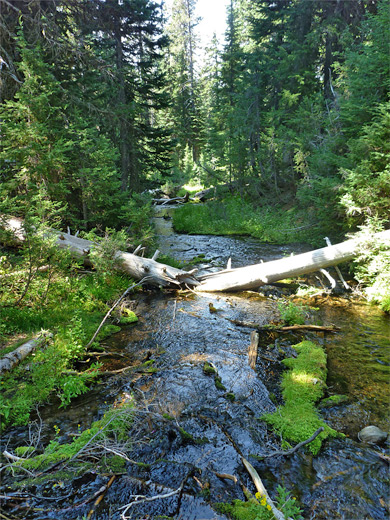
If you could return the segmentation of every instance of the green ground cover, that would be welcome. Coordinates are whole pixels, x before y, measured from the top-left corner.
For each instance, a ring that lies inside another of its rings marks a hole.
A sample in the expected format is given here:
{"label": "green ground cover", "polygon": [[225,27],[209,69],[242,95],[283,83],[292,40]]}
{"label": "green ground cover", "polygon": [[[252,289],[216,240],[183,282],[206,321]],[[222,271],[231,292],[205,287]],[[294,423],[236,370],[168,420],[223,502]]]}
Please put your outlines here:
{"label": "green ground cover", "polygon": [[[265,242],[276,243],[309,242],[314,244],[320,242],[318,224],[310,219],[310,215],[294,206],[283,208],[272,206],[269,201],[262,206],[254,207],[250,201],[237,196],[230,196],[222,200],[216,200],[201,204],[188,204],[177,209],[173,215],[173,228],[180,233],[222,235],[248,235],[260,239]],[[321,230],[321,240],[323,240],[323,230]]]}
{"label": "green ground cover", "polygon": [[271,414],[267,414],[262,417],[283,439],[283,444],[286,449],[291,447],[288,441],[299,443],[308,439],[321,427],[325,429],[307,447],[314,454],[318,453],[324,440],[329,437],[335,437],[341,435],[326,424],[321,418],[315,406],[323,395],[326,387],[327,370],[326,365],[326,354],[321,347],[309,341],[303,341],[294,347],[298,354],[297,358],[287,358],[282,362],[290,369],[283,375],[282,384],[284,404]]}

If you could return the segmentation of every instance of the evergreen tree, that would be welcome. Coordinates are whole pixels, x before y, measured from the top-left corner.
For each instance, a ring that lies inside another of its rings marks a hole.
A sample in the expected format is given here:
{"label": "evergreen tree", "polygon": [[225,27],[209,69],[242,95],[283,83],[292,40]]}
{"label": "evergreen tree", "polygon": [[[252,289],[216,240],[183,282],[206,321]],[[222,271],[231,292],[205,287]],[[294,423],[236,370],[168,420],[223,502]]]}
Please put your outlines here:
{"label": "evergreen tree", "polygon": [[198,162],[200,155],[200,137],[201,130],[200,119],[200,103],[198,95],[198,80],[196,70],[196,59],[197,37],[195,31],[198,21],[195,16],[196,0],[174,0],[172,8],[172,14],[170,22],[167,28],[167,33],[170,41],[166,59],[167,74],[170,87],[169,93],[171,101],[170,119],[177,145],[177,155],[180,167],[184,156],[184,152],[187,147],[191,150],[193,161]]}

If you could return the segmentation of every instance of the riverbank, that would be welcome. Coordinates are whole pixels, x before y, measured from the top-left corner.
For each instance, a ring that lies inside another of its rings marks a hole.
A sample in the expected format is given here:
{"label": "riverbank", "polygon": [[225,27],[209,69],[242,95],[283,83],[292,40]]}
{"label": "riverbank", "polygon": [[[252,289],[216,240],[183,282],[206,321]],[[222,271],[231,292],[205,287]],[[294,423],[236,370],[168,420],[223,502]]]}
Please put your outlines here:
{"label": "riverbank", "polygon": [[[244,235],[256,238],[265,243],[278,244],[307,243],[314,247],[324,247],[327,236],[334,243],[344,240],[347,232],[340,222],[318,220],[318,211],[313,208],[301,208],[292,200],[285,204],[273,204],[268,199],[260,200],[255,205],[247,199],[237,196],[229,196],[202,204],[186,204],[176,209],[172,214],[174,230],[179,233],[229,236],[236,235]],[[360,236],[362,245],[358,257],[349,267],[359,285],[360,294],[370,302],[378,305],[385,312],[390,312],[390,249],[388,244],[380,243],[373,244],[372,235],[383,228],[380,224],[375,222],[368,226],[361,227],[359,233],[354,233],[354,236]]]}

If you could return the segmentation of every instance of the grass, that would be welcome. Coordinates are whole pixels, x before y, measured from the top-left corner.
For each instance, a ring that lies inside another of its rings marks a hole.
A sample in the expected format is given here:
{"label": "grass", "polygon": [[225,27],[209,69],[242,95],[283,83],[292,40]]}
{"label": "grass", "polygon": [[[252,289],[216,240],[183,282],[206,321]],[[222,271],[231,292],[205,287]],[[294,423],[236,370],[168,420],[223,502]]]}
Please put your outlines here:
{"label": "grass", "polygon": [[286,440],[298,443],[310,438],[318,428],[324,427],[324,431],[313,440],[308,446],[313,455],[318,453],[324,440],[328,437],[335,437],[341,435],[328,426],[320,417],[315,406],[324,394],[325,384],[327,374],[326,363],[326,355],[322,348],[309,341],[304,341],[294,347],[298,353],[298,357],[285,359],[284,363],[290,370],[283,375],[282,384],[284,405],[279,407],[273,414],[267,414],[262,417],[268,424],[272,425],[276,432],[284,438],[284,447],[291,447]]}
{"label": "grass", "polygon": [[320,242],[323,238],[324,231],[321,229],[321,237],[316,237],[316,226],[308,220],[307,214],[294,207],[283,209],[270,204],[255,208],[250,202],[237,196],[230,196],[221,201],[213,201],[203,204],[188,204],[176,210],[173,215],[173,227],[177,232],[195,234],[228,235],[248,235],[260,239],[265,242],[275,243],[310,242]]}
{"label": "grass", "polygon": [[[29,470],[36,470],[44,468],[62,461],[65,462],[77,457],[86,447],[90,450],[96,445],[104,444],[109,445],[110,441],[115,442],[116,445],[120,445],[126,446],[129,442],[128,432],[133,420],[133,405],[132,401],[128,401],[118,408],[111,408],[100,420],[96,421],[86,430],[85,430],[70,443],[66,444],[62,444],[56,439],[51,440],[43,453],[17,462],[13,465],[14,471],[19,466]],[[100,457],[102,463],[110,470],[112,465],[118,466],[118,462],[117,458],[110,457],[106,458],[107,453],[100,447],[95,450]],[[57,426],[57,432],[59,435],[60,430]]]}
{"label": "grass", "polygon": [[[52,340],[43,348],[39,349],[11,371],[1,376],[0,417],[2,427],[12,424],[21,425],[27,423],[31,413],[36,407],[48,401],[54,393],[59,397],[61,406],[67,406],[73,398],[87,391],[90,384],[97,376],[99,365],[94,363],[81,373],[72,373],[73,365],[76,360],[84,358],[86,345],[96,330],[108,308],[108,304],[115,300],[129,286],[129,278],[114,273],[78,275],[75,271],[63,270],[55,273],[50,282],[46,298],[42,299],[42,290],[46,295],[46,288],[49,282],[47,273],[38,273],[32,283],[22,305],[1,305],[0,310],[0,339],[5,346],[4,352],[10,350],[9,342],[16,348],[13,338],[23,335],[34,336],[42,330],[50,330],[53,334]],[[14,278],[9,286],[3,285],[0,295],[0,301],[10,303],[19,297],[13,287],[23,287],[23,277],[16,286]],[[102,329],[94,344],[121,329],[117,325],[107,323]],[[135,315],[127,313],[128,315],[117,317],[127,323],[133,322],[137,319]]]}

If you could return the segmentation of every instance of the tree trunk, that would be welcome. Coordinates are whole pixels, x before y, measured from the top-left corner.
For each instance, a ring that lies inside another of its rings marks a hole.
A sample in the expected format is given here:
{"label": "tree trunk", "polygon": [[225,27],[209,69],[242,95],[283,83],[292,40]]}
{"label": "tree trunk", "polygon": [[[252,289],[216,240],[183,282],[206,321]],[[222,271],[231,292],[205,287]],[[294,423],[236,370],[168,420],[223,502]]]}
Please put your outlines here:
{"label": "tree trunk", "polygon": [[[152,259],[144,258],[138,256],[127,252],[118,251],[115,258],[118,262],[118,270],[125,272],[132,278],[136,280],[144,280],[145,284],[160,287],[164,287],[178,289],[188,286],[193,287],[200,283],[193,275],[193,271],[187,272],[181,270],[164,264],[159,263]],[[74,236],[68,233],[52,230],[53,234],[57,235],[57,244],[60,249],[69,250],[74,257],[82,259],[85,265],[89,266],[93,265],[89,255],[90,251],[97,245],[94,242]],[[23,233],[22,220],[18,218],[10,218],[2,222],[2,226],[13,232],[15,242],[22,242],[24,239]]]}
{"label": "tree trunk", "polygon": [[[254,289],[266,284],[271,284],[279,280],[290,278],[306,274],[353,259],[357,254],[360,241],[357,239],[353,239],[331,246],[294,256],[283,258],[278,260],[245,267],[208,274],[199,277],[201,284],[197,287],[197,291],[215,292],[232,291],[238,291]],[[384,241],[390,243],[390,229],[374,235],[376,241]]]}
{"label": "tree trunk", "polygon": [[47,341],[47,336],[43,335],[42,336],[32,339],[17,348],[0,359],[0,374],[9,371],[23,360],[37,348],[43,344]]}
{"label": "tree trunk", "polygon": [[[256,289],[265,284],[271,284],[277,281],[306,274],[353,259],[358,253],[361,241],[357,239],[352,239],[341,243],[298,255],[292,256],[269,262],[235,269],[228,269],[195,277],[193,271],[187,272],[159,263],[152,259],[142,258],[126,252],[118,251],[116,257],[119,261],[118,269],[123,271],[137,281],[144,279],[148,285],[177,289],[185,287],[196,287],[197,292],[229,292]],[[57,235],[57,243],[60,249],[68,249],[76,258],[82,258],[86,265],[92,265],[89,255],[90,250],[95,246],[93,242],[53,230],[52,232]],[[2,226],[13,232],[13,236],[19,241],[23,240],[23,231],[21,218],[10,218],[2,222]],[[371,237],[375,243],[383,242],[390,245],[390,229],[376,234]]]}

